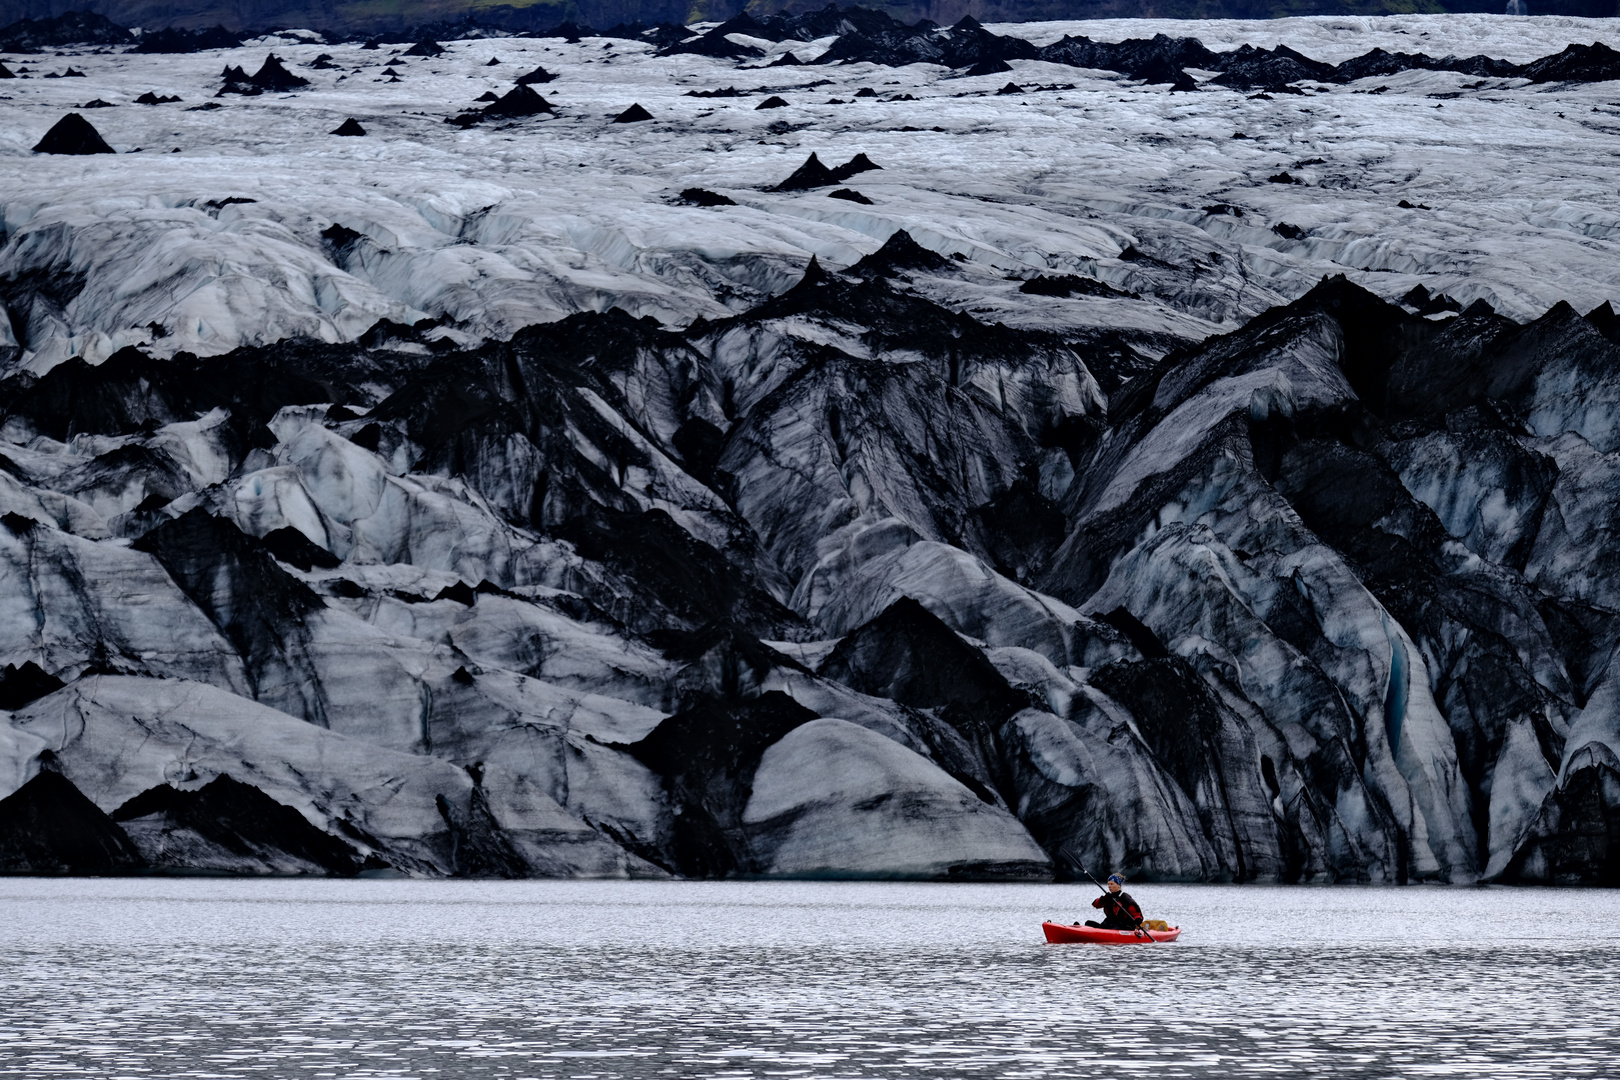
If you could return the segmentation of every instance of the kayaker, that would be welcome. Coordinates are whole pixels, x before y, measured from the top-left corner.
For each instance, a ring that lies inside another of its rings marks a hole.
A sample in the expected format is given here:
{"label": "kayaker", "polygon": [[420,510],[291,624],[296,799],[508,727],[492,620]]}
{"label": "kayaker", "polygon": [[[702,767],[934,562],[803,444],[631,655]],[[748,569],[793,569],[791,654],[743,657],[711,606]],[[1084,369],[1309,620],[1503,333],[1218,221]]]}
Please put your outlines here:
{"label": "kayaker", "polygon": [[1085,925],[1089,927],[1123,930],[1134,930],[1139,928],[1143,918],[1141,909],[1128,893],[1123,891],[1124,877],[1117,873],[1109,876],[1107,883],[1108,894],[1092,900],[1092,907],[1104,909],[1105,917],[1101,922],[1088,920]]}

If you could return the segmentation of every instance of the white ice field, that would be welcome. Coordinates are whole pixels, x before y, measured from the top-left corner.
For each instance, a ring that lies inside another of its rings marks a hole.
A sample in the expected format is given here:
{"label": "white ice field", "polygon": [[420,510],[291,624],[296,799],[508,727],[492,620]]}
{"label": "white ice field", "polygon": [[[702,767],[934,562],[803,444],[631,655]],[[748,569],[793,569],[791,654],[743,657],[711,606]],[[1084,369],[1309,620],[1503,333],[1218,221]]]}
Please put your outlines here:
{"label": "white ice field", "polygon": [[[1582,311],[1620,295],[1620,83],[1546,85],[1422,70],[1266,100],[1224,88],[1177,95],[1109,73],[1017,60],[1012,73],[963,79],[940,67],[814,66],[774,68],[689,55],[656,58],[650,46],[611,38],[447,41],[445,55],[424,60],[290,37],[190,56],[101,53],[0,57],[31,77],[0,82],[0,275],[83,275],[85,285],[52,325],[31,326],[16,365],[40,372],[72,354],[96,360],[125,345],[204,354],[295,336],[348,341],[379,319],[442,318],[457,341],[508,335],[522,325],[615,306],[674,325],[742,309],[795,282],[812,254],[833,268],[851,264],[900,227],[937,252],[962,255],[976,272],[922,284],[946,304],[1013,325],[1138,328],[1145,352],[1232,327],[1337,272],[1391,299],[1419,284],[1524,320],[1565,299]],[[1470,15],[1201,22],[1122,21],[991,26],[1041,45],[1069,32],[1107,41],[1162,33],[1197,36],[1213,49],[1283,44],[1330,63],[1374,48],[1523,61],[1617,35],[1612,21]],[[559,76],[540,89],[557,116],[460,128],[443,122],[540,64]],[[884,168],[852,181],[871,206],[808,193],[769,192],[813,151],[833,165],[861,151]],[[215,97],[226,64],[254,71],[272,51],[312,85],[293,93]],[[68,111],[87,117],[119,154],[55,158],[29,149]],[[1141,299],[1026,297],[1017,281],[1043,272],[1096,275]],[[334,264],[319,235],[336,223],[375,242],[346,272]],[[681,206],[677,193],[695,185],[730,196],[736,207]],[[828,43],[750,43],[809,61]],[[652,112],[653,122],[611,124],[632,101]],[[348,116],[367,128],[365,139],[328,136]],[[684,95],[729,86],[756,93],[715,100]],[[155,107],[133,103],[147,91],[184,100]],[[757,112],[768,88],[790,106]],[[0,318],[0,349],[13,344],[10,320]],[[87,77],[46,79],[71,65]],[[1268,182],[1283,171],[1303,183]]]}

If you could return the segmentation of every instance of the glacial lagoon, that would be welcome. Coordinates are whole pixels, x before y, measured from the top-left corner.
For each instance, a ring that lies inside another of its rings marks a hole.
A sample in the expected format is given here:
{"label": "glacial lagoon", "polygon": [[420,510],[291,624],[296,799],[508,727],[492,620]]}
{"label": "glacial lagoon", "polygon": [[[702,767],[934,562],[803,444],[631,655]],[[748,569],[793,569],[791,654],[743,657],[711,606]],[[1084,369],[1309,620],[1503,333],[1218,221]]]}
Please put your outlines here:
{"label": "glacial lagoon", "polygon": [[1186,927],[1178,944],[1122,948],[1044,945],[1039,922],[1089,916],[1090,885],[946,885],[870,882],[651,882],[0,878],[0,1077],[718,1077],[1613,1077],[1620,1051],[1620,892],[1424,886],[1402,888],[1131,885],[1148,914]]}

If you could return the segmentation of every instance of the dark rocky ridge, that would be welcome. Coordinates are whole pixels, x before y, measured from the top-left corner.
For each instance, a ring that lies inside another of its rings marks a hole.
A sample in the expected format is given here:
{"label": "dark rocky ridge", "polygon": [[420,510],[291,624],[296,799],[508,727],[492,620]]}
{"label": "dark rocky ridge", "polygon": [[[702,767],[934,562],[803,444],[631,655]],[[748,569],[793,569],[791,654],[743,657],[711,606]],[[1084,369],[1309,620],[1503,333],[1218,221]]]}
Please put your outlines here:
{"label": "dark rocky ridge", "polygon": [[135,39],[129,30],[116,24],[104,15],[85,10],[74,10],[52,17],[37,19],[23,18],[0,29],[0,52],[38,53],[66,45],[126,45]]}
{"label": "dark rocky ridge", "polygon": [[136,44],[134,51],[139,53],[156,54],[191,53],[219,49],[235,48],[241,44],[243,37],[226,29],[222,24],[211,28],[199,29],[185,29],[168,27],[144,33]]}
{"label": "dark rocky ridge", "polygon": [[[908,24],[886,11],[830,5],[818,10],[776,13],[761,18],[744,11],[699,36],[672,22],[650,27],[638,22],[623,22],[604,32],[572,20],[552,26],[549,5],[525,9],[481,9],[477,15],[385,31],[348,32],[349,38],[412,44],[410,55],[433,55],[439,41],[518,31],[575,41],[588,36],[617,37],[656,43],[664,53],[685,53],[746,61],[759,57],[759,50],[729,41],[727,35],[738,33],[774,41],[809,41],[836,34],[834,45],[816,64],[867,62],[896,67],[918,62],[937,63],[976,75],[1009,71],[1008,61],[1028,59],[1120,72],[1135,79],[1176,83],[1181,68],[1220,71],[1215,84],[1243,90],[1275,89],[1303,79],[1340,83],[1416,69],[1451,71],[1487,78],[1526,78],[1536,82],[1594,82],[1620,79],[1620,54],[1601,42],[1571,47],[1523,65],[1481,55],[1434,57],[1376,49],[1335,66],[1322,63],[1285,47],[1258,49],[1248,45],[1218,54],[1195,39],[1163,36],[1112,43],[1071,36],[1039,48],[1015,36],[990,34],[970,13],[946,29],[927,18]],[[121,45],[136,41],[129,31],[101,15],[75,12],[44,20],[24,19],[0,30],[0,50],[34,53],[63,45]],[[143,52],[187,52],[236,46],[247,36],[216,27],[155,29],[143,34],[134,47]],[[995,11],[995,21],[1071,17],[1071,11]],[[1605,16],[1615,13],[1609,9],[1565,13]],[[1255,17],[1256,11],[1232,11],[1233,17]],[[1212,12],[1202,9],[1185,14],[1211,18]],[[669,12],[671,18],[688,16],[683,9]]]}
{"label": "dark rocky ridge", "polygon": [[[121,25],[209,27],[223,20],[247,38],[269,29],[309,25],[334,38],[408,45],[426,38],[441,41],[521,32],[570,40],[597,35],[671,44],[693,35],[681,22],[729,19],[737,5],[684,5],[671,0],[584,0],[568,5],[544,3],[530,5],[451,3],[405,0],[382,11],[376,5],[340,0],[314,8],[282,0],[236,0],[229,4],[197,0],[182,6],[145,0],[103,0],[94,7]],[[880,20],[953,22],[969,12],[988,23],[1084,18],[1130,18],[1144,15],[1142,7],[1120,0],[1096,0],[1082,9],[1052,0],[900,0],[883,4],[883,10],[832,7],[819,0],[790,0],[771,15],[755,8],[755,35],[810,40],[836,32],[842,20],[866,27]],[[1382,15],[1411,13],[1413,6],[1390,0],[1346,4],[1343,0],[1294,0],[1287,4],[1232,0],[1165,0],[1150,12],[1158,18],[1260,18],[1311,15]],[[13,26],[54,47],[82,43],[84,34],[66,22],[84,7],[84,0],[17,0],[7,11],[31,17]],[[1611,0],[1547,0],[1534,10],[1538,14],[1602,18],[1616,14]],[[1502,5],[1488,0],[1440,0],[1419,6],[1418,10],[1502,14]]]}
{"label": "dark rocky ridge", "polygon": [[1191,88],[1180,81],[1182,68],[1218,71],[1215,85],[1244,90],[1276,89],[1301,80],[1340,83],[1416,69],[1451,71],[1491,78],[1527,78],[1537,82],[1593,82],[1620,79],[1620,54],[1598,41],[1589,46],[1571,45],[1562,52],[1522,65],[1488,57],[1440,57],[1375,50],[1337,65],[1324,64],[1284,46],[1264,50],[1248,45],[1217,54],[1194,38],[1172,38],[1161,33],[1150,39],[1101,42],[1073,35],[1039,48],[1017,37],[991,34],[970,14],[945,30],[927,19],[908,25],[883,12],[832,8],[800,15],[778,14],[761,20],[745,13],[694,39],[666,47],[665,51],[742,58],[758,54],[725,39],[734,32],[777,41],[807,40],[837,32],[837,41],[815,64],[868,62],[891,67],[921,62],[941,64],[975,76],[1010,71],[1009,60],[1035,60],[1117,72],[1152,83],[1177,83],[1180,90]]}

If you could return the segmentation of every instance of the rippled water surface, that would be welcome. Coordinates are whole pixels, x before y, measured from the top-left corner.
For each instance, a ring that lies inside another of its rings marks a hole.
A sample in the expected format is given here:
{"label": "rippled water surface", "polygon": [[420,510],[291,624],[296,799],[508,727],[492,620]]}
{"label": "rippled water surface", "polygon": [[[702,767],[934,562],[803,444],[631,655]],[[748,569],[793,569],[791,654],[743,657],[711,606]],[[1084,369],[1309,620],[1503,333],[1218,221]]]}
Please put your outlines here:
{"label": "rippled water surface", "polygon": [[1089,914],[1090,887],[860,883],[656,883],[0,879],[0,1075],[36,1077],[931,1077],[1419,1076],[1555,1078],[1620,1075],[1620,893],[1447,888],[1301,888],[1142,886],[1133,891],[1149,912],[1186,928],[1174,946],[1045,946],[1038,923]]}

